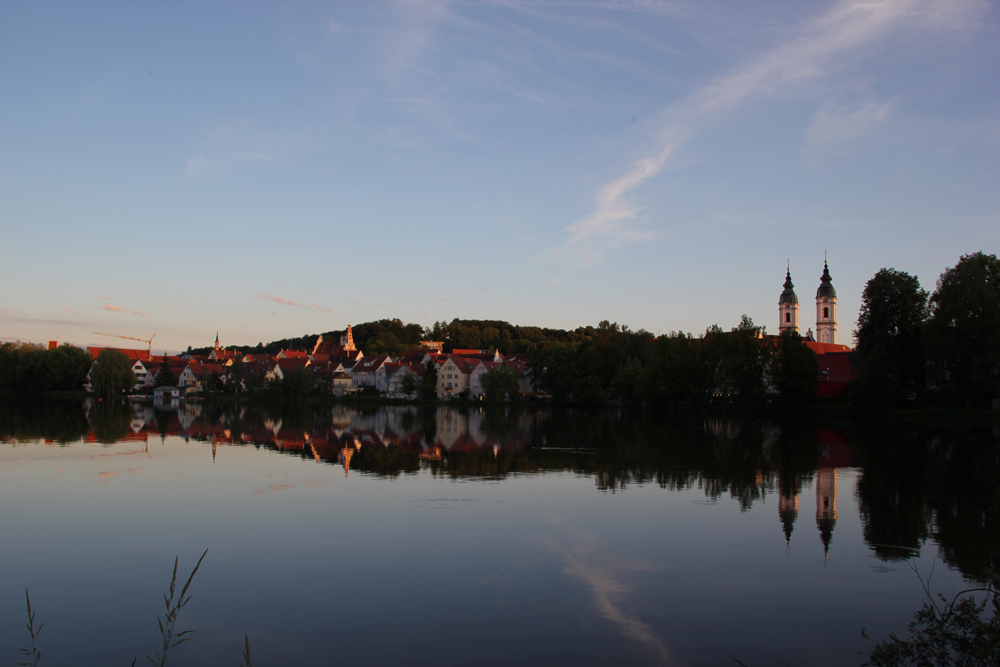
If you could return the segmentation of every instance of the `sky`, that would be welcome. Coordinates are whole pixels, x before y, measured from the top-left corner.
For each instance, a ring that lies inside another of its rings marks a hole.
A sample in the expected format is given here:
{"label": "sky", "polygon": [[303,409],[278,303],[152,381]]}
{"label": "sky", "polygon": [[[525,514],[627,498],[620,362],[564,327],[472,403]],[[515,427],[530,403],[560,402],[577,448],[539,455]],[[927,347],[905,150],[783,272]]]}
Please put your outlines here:
{"label": "sky", "polygon": [[865,283],[882,267],[916,274],[927,291],[964,254],[1000,250],[1000,7],[984,0],[893,0],[737,3],[708,0],[425,2],[5,2],[0,8],[0,339],[144,347],[93,332],[153,339],[153,351],[210,345],[245,345],[345,328],[347,324],[392,317],[426,326],[460,317],[571,329],[607,320],[657,333],[736,327],[743,313],[776,334],[777,304],[788,265],[799,297],[801,328],[815,327],[814,297],[826,256],[838,295],[838,342],[851,344]]}

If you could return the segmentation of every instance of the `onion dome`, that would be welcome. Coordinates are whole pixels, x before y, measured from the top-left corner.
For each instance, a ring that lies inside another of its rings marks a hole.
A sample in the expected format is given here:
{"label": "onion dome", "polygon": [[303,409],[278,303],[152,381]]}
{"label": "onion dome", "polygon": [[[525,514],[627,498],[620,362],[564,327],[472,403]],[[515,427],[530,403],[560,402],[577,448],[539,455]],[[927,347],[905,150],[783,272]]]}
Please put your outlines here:
{"label": "onion dome", "polygon": [[779,304],[797,304],[798,300],[793,288],[794,286],[790,277],[790,270],[786,272],[786,279],[784,285],[784,290],[779,299]]}
{"label": "onion dome", "polygon": [[817,291],[816,296],[818,298],[828,297],[832,298],[836,298],[836,292],[832,284],[832,280],[826,260],[824,263],[824,271],[821,277],[821,283]]}

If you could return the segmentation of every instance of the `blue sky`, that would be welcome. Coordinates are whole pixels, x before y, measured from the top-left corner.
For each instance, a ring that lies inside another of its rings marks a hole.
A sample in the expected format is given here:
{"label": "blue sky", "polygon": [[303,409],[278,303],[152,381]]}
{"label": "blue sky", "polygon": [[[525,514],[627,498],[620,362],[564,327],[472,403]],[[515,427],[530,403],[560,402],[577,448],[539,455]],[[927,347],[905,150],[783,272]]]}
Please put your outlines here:
{"label": "blue sky", "polygon": [[838,297],[840,342],[850,342],[864,284],[882,266],[913,272],[927,289],[965,252],[1000,252],[1000,9],[980,0],[872,0],[868,2],[566,2],[89,2],[0,3],[0,221],[3,243],[0,339],[109,344],[94,331],[154,339],[154,350],[210,344],[218,331],[224,344],[254,344],[387,317],[429,325],[438,320],[496,318],[524,325],[572,328],[606,319],[659,333],[735,327],[744,312],[774,333],[787,260],[800,298],[802,330],[814,322],[813,299],[827,251]]}

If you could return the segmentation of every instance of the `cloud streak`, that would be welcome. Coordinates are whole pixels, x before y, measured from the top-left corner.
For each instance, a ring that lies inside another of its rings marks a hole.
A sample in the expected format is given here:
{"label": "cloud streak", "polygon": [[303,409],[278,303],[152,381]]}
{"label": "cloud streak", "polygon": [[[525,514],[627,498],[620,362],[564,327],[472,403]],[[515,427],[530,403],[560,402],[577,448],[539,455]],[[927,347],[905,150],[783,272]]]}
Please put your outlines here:
{"label": "cloud streak", "polygon": [[[641,208],[626,197],[663,170],[673,153],[718,116],[732,112],[755,98],[776,95],[825,77],[842,68],[850,57],[895,27],[908,23],[925,27],[951,29],[969,27],[966,15],[980,6],[974,2],[951,2],[947,0],[879,0],[868,2],[844,0],[827,13],[798,27],[785,42],[732,69],[665,110],[664,120],[655,151],[635,161],[626,172],[599,189],[592,212],[568,226],[569,239],[552,250],[551,256],[576,255],[576,265],[570,272],[598,263],[604,259],[607,250],[656,237],[658,232],[642,229],[639,224]],[[887,115],[891,106],[889,102],[866,104],[837,118],[821,117],[811,134],[815,140],[828,141],[859,133]]]}
{"label": "cloud streak", "polygon": [[[336,313],[337,311],[330,307],[325,307],[318,304],[313,301],[307,305],[278,296],[274,296],[261,292],[257,295],[260,299],[274,302],[283,305],[293,307],[304,308],[310,310],[318,310],[330,313]],[[268,311],[273,313],[274,311]]]}

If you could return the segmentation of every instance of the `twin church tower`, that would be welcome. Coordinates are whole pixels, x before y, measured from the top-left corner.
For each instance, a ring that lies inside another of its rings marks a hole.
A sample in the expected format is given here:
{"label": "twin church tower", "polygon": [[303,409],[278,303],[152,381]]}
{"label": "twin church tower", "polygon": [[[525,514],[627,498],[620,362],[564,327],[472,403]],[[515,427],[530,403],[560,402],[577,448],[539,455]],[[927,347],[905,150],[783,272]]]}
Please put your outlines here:
{"label": "twin church tower", "polygon": [[[837,335],[836,311],[837,305],[837,298],[826,260],[824,260],[824,269],[819,287],[816,294],[816,333],[814,338],[811,329],[807,331],[806,338],[817,342],[835,344]],[[779,299],[779,333],[791,330],[798,332],[799,324],[799,306],[798,299],[794,291],[789,268],[786,274],[784,289]]]}

